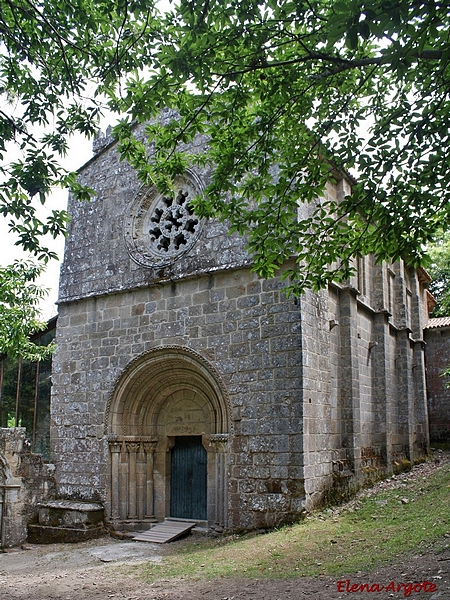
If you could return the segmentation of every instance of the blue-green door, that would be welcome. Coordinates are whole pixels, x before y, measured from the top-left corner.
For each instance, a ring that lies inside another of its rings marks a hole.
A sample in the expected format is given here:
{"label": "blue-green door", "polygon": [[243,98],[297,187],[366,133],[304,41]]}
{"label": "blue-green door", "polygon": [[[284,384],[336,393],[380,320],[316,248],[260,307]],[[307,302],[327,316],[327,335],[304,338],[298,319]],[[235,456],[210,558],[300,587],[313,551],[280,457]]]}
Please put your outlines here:
{"label": "blue-green door", "polygon": [[178,436],[171,452],[171,517],[201,520],[207,520],[206,486],[207,478],[207,453],[202,444],[202,436]]}

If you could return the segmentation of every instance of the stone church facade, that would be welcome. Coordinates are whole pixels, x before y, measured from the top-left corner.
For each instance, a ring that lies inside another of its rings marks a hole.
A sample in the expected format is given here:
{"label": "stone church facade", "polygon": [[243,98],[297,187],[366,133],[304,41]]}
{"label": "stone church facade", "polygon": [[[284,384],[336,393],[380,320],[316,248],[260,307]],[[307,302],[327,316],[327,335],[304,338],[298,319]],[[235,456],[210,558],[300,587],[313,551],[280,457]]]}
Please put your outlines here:
{"label": "stone church facade", "polygon": [[[318,293],[308,292],[298,299],[285,297],[280,277],[264,281],[253,272],[244,241],[237,234],[229,235],[225,223],[199,221],[190,209],[189,199],[208,185],[209,169],[190,171],[176,180],[173,199],[141,186],[131,168],[119,160],[112,140],[97,140],[97,153],[80,171],[80,180],[97,191],[90,203],[68,202],[71,219],[60,283],[59,314],[53,372],[51,445],[59,498],[102,502],[109,525],[116,530],[140,530],[167,517],[194,519],[220,531],[271,527],[300,518],[304,512],[321,503],[345,496],[367,482],[412,463],[429,451],[422,327],[426,321],[426,273],[406,268],[403,263],[376,265],[370,256],[358,259],[356,276],[349,282]],[[333,198],[346,193],[349,184],[344,177],[326,190]]]}

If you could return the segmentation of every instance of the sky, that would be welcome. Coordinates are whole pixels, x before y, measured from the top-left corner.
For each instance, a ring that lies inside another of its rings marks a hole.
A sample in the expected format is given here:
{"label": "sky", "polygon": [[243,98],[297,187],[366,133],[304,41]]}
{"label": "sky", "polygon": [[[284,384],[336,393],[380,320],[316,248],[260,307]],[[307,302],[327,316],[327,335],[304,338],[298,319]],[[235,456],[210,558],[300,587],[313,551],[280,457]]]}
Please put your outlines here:
{"label": "sky", "polygon": [[[50,291],[40,306],[42,319],[46,321],[57,314],[57,304],[60,263],[62,262],[64,250],[64,237],[60,236],[54,241],[50,235],[46,241],[47,246],[57,253],[59,260],[50,260],[45,272],[39,280],[39,284]],[[16,259],[34,258],[15,245],[16,238],[7,228],[8,219],[0,216],[0,265],[5,266],[12,263]],[[83,136],[79,135],[72,138],[68,154],[61,162],[67,170],[76,170],[92,157],[92,140],[88,140]],[[67,208],[68,190],[55,189],[43,207],[39,207],[40,211],[39,216],[44,218],[54,209]]]}
{"label": "sky", "polygon": [[[50,291],[41,304],[41,317],[46,321],[57,314],[56,302],[58,297],[58,289],[60,265],[63,259],[64,249],[64,237],[60,236],[55,241],[50,237],[46,242],[46,246],[58,253],[59,261],[53,260],[48,263],[46,271],[38,282]],[[23,259],[32,258],[15,245],[16,238],[8,230],[7,224],[9,219],[0,216],[0,266],[5,266],[12,263],[16,259]],[[59,162],[68,170],[77,170],[92,157],[92,140],[88,140],[81,134],[70,141],[70,149],[67,156]],[[50,214],[52,209],[57,209],[67,208],[68,190],[55,189],[42,209],[38,216],[45,220],[46,214]],[[99,126],[104,132],[107,126],[114,123],[117,119],[105,110]],[[174,2],[170,0],[159,0],[158,7],[162,12],[167,11]],[[14,161],[16,152],[13,148],[11,154],[8,150],[8,162]],[[89,98],[89,87],[86,93]]]}

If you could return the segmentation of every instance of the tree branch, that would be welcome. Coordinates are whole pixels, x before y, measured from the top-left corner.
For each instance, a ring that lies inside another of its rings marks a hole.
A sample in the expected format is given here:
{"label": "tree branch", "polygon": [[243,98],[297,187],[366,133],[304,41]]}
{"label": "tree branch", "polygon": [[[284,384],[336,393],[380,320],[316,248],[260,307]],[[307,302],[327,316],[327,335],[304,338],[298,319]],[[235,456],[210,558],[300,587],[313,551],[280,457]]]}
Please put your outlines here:
{"label": "tree branch", "polygon": [[[271,69],[317,61],[329,62],[338,65],[338,67],[326,74],[335,74],[344,70],[369,66],[378,66],[391,63],[391,58],[389,55],[356,59],[352,60],[324,53],[314,53],[312,52],[307,55],[284,61],[277,61],[260,63],[256,63],[244,69],[225,73],[212,73],[215,75],[229,77],[239,75],[258,70],[262,70]],[[425,50],[421,52],[407,53],[410,56],[420,60],[440,60],[443,55],[443,51],[439,50]],[[398,54],[396,58],[398,61]]]}

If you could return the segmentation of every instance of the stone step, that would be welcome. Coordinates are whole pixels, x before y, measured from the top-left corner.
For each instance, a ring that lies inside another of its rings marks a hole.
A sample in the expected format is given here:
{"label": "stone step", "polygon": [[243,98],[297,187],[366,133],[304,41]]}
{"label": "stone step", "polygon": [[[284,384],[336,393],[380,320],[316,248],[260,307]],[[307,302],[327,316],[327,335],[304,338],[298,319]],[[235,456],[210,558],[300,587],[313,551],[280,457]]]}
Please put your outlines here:
{"label": "stone step", "polygon": [[96,526],[83,528],[67,527],[55,527],[36,524],[28,524],[28,537],[27,539],[29,543],[38,544],[67,543],[76,543],[93,539],[100,537],[107,532],[102,523]]}
{"label": "stone step", "polygon": [[54,500],[38,505],[38,523],[28,524],[28,542],[40,544],[63,542],[79,542],[99,537],[105,533],[104,520],[104,509],[102,505],[97,503],[65,500]]}
{"label": "stone step", "polygon": [[102,505],[97,503],[66,500],[56,500],[41,504],[38,506],[38,521],[39,525],[58,527],[70,527],[75,528],[79,527],[83,528],[92,526],[96,526],[104,520],[104,510]]}

